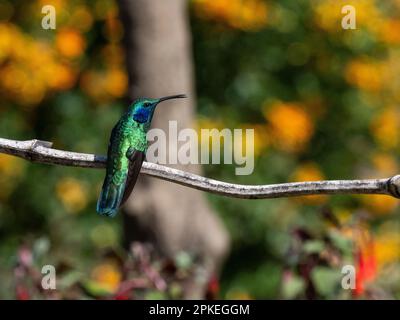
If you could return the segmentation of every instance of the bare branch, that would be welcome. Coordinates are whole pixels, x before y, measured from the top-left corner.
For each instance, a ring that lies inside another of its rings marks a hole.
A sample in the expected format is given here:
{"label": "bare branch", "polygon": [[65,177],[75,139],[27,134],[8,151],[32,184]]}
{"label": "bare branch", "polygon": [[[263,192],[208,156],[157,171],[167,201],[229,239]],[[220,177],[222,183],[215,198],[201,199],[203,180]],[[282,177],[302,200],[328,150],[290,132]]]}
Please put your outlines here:
{"label": "bare branch", "polygon": [[[324,194],[382,194],[400,198],[400,175],[384,179],[352,180],[334,180],[288,183],[264,185],[242,185],[229,183],[215,180],[200,176],[187,172],[148,162],[144,162],[141,173],[157,178],[200,190],[230,197],[248,199],[262,199]],[[92,154],[78,153],[54,149],[51,142],[37,140],[21,141],[11,140],[0,138],[0,153],[4,153],[16,156],[33,162],[71,166],[89,168],[104,168],[106,164],[106,157]]]}

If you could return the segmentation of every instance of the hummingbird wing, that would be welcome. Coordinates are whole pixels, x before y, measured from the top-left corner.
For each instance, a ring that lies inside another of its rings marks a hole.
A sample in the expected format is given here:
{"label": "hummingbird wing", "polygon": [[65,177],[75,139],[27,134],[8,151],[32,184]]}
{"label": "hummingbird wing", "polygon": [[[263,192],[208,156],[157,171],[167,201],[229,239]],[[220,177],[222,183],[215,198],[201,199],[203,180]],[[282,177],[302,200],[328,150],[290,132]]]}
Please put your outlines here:
{"label": "hummingbird wing", "polygon": [[116,215],[118,211],[124,193],[128,172],[128,168],[129,162],[125,155],[120,152],[122,140],[120,126],[118,123],[112,131],[108,151],[106,174],[100,195],[97,204],[97,212],[102,215],[112,217]]}
{"label": "hummingbird wing", "polygon": [[127,156],[129,160],[130,160],[129,165],[128,173],[124,192],[120,206],[121,205],[125,203],[125,202],[129,197],[135,185],[142,166],[143,162],[145,158],[145,153],[141,151],[139,151],[131,147],[130,147],[127,152]]}

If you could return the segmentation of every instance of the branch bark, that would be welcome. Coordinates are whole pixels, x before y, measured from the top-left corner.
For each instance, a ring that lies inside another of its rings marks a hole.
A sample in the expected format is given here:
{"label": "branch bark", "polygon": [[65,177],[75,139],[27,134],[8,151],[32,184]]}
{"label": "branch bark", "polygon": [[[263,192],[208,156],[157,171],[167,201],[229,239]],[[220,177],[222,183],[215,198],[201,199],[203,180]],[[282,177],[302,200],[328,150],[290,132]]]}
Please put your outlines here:
{"label": "branch bark", "polygon": [[[263,185],[244,185],[229,183],[211,179],[187,172],[148,162],[144,162],[141,173],[146,175],[207,192],[229,197],[247,199],[263,199],[288,197],[310,195],[333,194],[379,194],[392,196],[396,198],[400,198],[400,174],[390,178],[357,180],[333,180],[287,183]],[[19,141],[0,138],[0,153],[12,155],[34,162],[70,166],[89,168],[104,168],[106,163],[106,157],[99,155],[81,153],[52,149],[52,142],[37,140]]]}

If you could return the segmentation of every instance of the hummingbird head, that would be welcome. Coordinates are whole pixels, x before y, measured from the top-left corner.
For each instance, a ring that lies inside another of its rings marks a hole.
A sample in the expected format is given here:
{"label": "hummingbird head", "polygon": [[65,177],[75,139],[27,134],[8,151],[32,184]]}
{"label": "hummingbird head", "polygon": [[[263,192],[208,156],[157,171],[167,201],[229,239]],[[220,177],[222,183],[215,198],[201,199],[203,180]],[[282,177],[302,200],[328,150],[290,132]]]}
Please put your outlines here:
{"label": "hummingbird head", "polygon": [[180,94],[182,95],[178,95],[168,96],[156,99],[146,98],[142,98],[138,99],[131,104],[130,108],[130,112],[134,120],[140,123],[150,123],[152,119],[155,109],[159,103],[168,100],[182,98],[186,98],[186,95]]}

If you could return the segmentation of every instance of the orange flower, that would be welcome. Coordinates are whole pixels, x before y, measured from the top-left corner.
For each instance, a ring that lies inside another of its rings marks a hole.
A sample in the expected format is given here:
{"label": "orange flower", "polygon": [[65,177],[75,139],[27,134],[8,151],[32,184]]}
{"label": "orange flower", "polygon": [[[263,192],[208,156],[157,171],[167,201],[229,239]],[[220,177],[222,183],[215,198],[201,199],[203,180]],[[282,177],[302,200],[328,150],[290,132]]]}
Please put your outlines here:
{"label": "orange flower", "polygon": [[376,117],[372,123],[371,128],[372,133],[377,143],[384,149],[396,149],[399,143],[399,139],[400,119],[399,114],[396,108],[388,108],[382,113]]}
{"label": "orange flower", "polygon": [[375,62],[370,62],[358,60],[354,60],[347,65],[345,73],[346,79],[348,82],[363,90],[374,92],[380,91],[384,83],[383,78],[384,69],[383,71],[383,65]]}
{"label": "orange flower", "polygon": [[292,152],[297,152],[302,151],[306,147],[314,132],[314,125],[310,117],[301,105],[294,103],[286,103],[278,102],[273,104],[270,108],[266,109],[264,113],[265,117],[269,122],[269,130],[272,142],[277,147],[285,151]]}
{"label": "orange flower", "polygon": [[81,55],[84,50],[86,45],[85,40],[82,36],[80,32],[72,28],[68,29],[65,28],[59,31],[56,38],[56,45],[58,50],[60,54],[68,58],[75,58]]}
{"label": "orange flower", "polygon": [[108,95],[104,89],[106,85],[105,80],[104,74],[98,71],[92,70],[88,70],[82,75],[80,83],[81,89],[89,96],[96,100],[101,101],[107,100]]}
{"label": "orange flower", "polygon": [[400,20],[399,20],[391,19],[393,20],[384,21],[384,22],[381,29],[380,35],[383,40],[387,43],[392,45],[396,45],[400,44]]}
{"label": "orange flower", "polygon": [[100,286],[105,290],[111,292],[115,292],[118,288],[122,278],[121,272],[116,264],[111,262],[107,262],[100,265],[94,268],[91,275],[92,279]]}
{"label": "orange flower", "polygon": [[75,73],[70,66],[63,64],[57,64],[53,66],[54,72],[53,77],[49,78],[49,86],[57,90],[66,90],[71,88],[75,83],[76,79],[76,75]]}
{"label": "orange flower", "polygon": [[[4,54],[9,57],[8,63],[0,69],[0,88],[4,90],[7,96],[25,107],[32,107],[39,104],[50,90],[63,90],[71,88],[77,77],[68,65],[59,63],[54,49],[46,42],[42,40],[38,41],[23,33],[19,29],[14,26],[4,24],[0,24],[0,51],[5,47]],[[4,56],[0,53],[0,60]],[[12,39],[12,45],[8,40]]]}
{"label": "orange flower", "polygon": [[111,67],[111,69],[104,71],[89,70],[82,76],[80,85],[83,91],[93,98],[99,101],[106,101],[111,99],[114,97],[120,97],[124,95],[127,90],[128,86],[128,79],[126,74],[121,68]]}
{"label": "orange flower", "polygon": [[108,93],[112,96],[117,97],[122,97],[125,93],[128,87],[128,79],[127,74],[121,69],[113,68],[107,72],[106,77],[106,83],[105,81],[106,86],[105,88]]}
{"label": "orange flower", "polygon": [[210,19],[224,22],[231,27],[244,30],[258,30],[266,25],[268,12],[266,4],[259,0],[248,0],[244,1],[240,0],[193,0],[196,12],[199,16]]}

